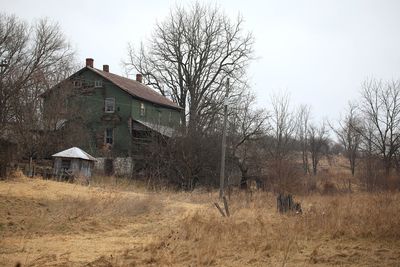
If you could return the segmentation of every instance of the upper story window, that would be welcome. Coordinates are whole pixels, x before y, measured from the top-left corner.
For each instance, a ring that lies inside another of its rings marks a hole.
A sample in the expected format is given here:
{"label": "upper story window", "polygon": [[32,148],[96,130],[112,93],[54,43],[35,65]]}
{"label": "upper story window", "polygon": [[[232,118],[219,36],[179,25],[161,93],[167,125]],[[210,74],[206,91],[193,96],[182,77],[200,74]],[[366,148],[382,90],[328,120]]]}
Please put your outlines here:
{"label": "upper story window", "polygon": [[106,128],[105,133],[105,144],[109,144],[111,145],[113,144],[114,130],[113,128]]}
{"label": "upper story window", "polygon": [[102,81],[103,80],[95,80],[95,88],[99,88],[103,86]]}
{"label": "upper story window", "polygon": [[140,105],[140,116],[145,116],[145,104],[142,102]]}
{"label": "upper story window", "polygon": [[105,112],[108,113],[114,113],[115,111],[115,98],[111,97],[109,98],[105,98]]}
{"label": "upper story window", "polygon": [[173,112],[169,111],[168,120],[169,123],[173,122],[172,121],[172,113]]}
{"label": "upper story window", "polygon": [[82,81],[78,80],[74,80],[73,83],[73,87],[76,88],[81,88],[82,86]]}
{"label": "upper story window", "polygon": [[161,110],[158,110],[158,124],[161,124],[161,119],[162,117]]}

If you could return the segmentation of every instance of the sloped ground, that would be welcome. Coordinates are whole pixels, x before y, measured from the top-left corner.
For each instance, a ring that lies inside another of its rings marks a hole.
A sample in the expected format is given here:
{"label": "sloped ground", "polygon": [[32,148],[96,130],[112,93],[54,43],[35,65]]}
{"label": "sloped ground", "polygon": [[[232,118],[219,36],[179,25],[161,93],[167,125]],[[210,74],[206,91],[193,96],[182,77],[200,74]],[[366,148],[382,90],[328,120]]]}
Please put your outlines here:
{"label": "sloped ground", "polygon": [[231,200],[231,218],[222,218],[212,203],[217,197],[216,193],[197,192],[193,193],[149,192],[135,192],[112,186],[90,187],[38,179],[19,178],[0,182],[0,266],[13,266],[17,261],[26,266],[257,266],[400,266],[400,197],[398,193],[377,194],[371,195],[361,194],[330,196],[311,196],[301,198],[305,212],[300,216],[293,215],[285,216],[278,215],[275,210],[273,195],[265,193],[246,194],[234,193]]}

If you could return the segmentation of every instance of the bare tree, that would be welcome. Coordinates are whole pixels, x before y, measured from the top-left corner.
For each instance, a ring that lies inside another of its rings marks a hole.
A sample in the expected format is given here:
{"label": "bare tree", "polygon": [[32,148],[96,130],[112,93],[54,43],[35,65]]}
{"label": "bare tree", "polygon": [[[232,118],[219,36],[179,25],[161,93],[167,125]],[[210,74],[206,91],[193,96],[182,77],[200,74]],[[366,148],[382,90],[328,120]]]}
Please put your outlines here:
{"label": "bare tree", "polygon": [[354,176],[355,172],[356,162],[361,142],[361,135],[360,133],[362,130],[361,118],[356,114],[357,106],[351,103],[349,103],[348,111],[345,117],[339,121],[337,127],[331,126],[331,128],[335,133],[340,143],[344,148],[345,155],[348,159],[352,176]]}
{"label": "bare tree", "polygon": [[310,125],[308,132],[309,148],[311,156],[312,168],[314,177],[317,173],[318,165],[320,160],[323,155],[327,153],[328,147],[328,137],[327,135],[328,133],[326,129],[325,123],[323,123],[318,127],[314,125]]}
{"label": "bare tree", "polygon": [[73,52],[57,24],[52,23],[45,19],[39,20],[30,26],[25,22],[18,19],[18,17],[0,14],[0,58],[7,62],[6,67],[1,69],[0,94],[0,134],[11,130],[18,139],[19,143],[29,156],[32,156],[37,148],[41,146],[39,140],[42,135],[43,126],[42,109],[42,102],[40,95],[46,90],[50,88],[60,81],[60,76],[69,70],[69,67],[73,61]]}
{"label": "bare tree", "polygon": [[308,138],[308,134],[310,115],[310,107],[306,105],[301,105],[298,111],[298,116],[297,121],[298,119],[297,127],[298,125],[297,132],[297,138],[300,143],[300,146],[302,158],[302,164],[304,172],[304,174],[306,174],[310,173],[309,169],[308,148],[309,143]]}
{"label": "bare tree", "polygon": [[295,167],[293,158],[294,154],[295,136],[297,127],[296,125],[297,121],[295,112],[291,110],[290,103],[290,99],[289,94],[285,93],[280,95],[273,95],[271,101],[272,109],[270,119],[270,125],[269,134],[267,138],[267,142],[265,143],[267,152],[269,155],[269,161],[268,161],[272,182],[277,188],[279,190],[290,189],[297,181],[293,180],[298,176],[294,174]]}
{"label": "bare tree", "polygon": [[261,155],[259,146],[256,143],[264,136],[267,125],[266,125],[268,114],[262,109],[253,109],[255,100],[255,96],[248,91],[235,105],[231,105],[229,117],[229,129],[228,136],[230,152],[241,173],[241,184],[246,184],[248,176],[250,170],[254,176],[255,173],[261,174]]}
{"label": "bare tree", "polygon": [[381,157],[384,165],[386,175],[389,175],[395,156],[399,149],[400,145],[400,135],[399,131],[400,123],[400,85],[399,81],[393,81],[385,83],[375,80],[371,80],[364,82],[363,86],[361,104],[360,108],[363,120],[368,130],[360,130],[358,131],[362,136],[366,144],[368,144],[370,152]]}
{"label": "bare tree", "polygon": [[293,148],[292,145],[295,139],[296,124],[296,120],[295,115],[290,109],[290,99],[289,95],[285,93],[281,95],[273,95],[272,98],[271,128],[271,132],[273,139],[273,143],[270,149],[270,152],[274,160],[280,160],[285,158]]}
{"label": "bare tree", "polygon": [[216,114],[222,109],[225,92],[224,84],[227,77],[231,79],[231,87],[230,98],[235,97],[234,88],[244,88],[236,85],[243,82],[246,68],[252,57],[254,40],[251,34],[243,31],[243,20],[240,16],[236,21],[232,21],[216,7],[212,7],[196,2],[189,8],[178,6],[171,10],[169,17],[162,22],[157,24],[154,32],[148,44],[143,46],[136,52],[131,46],[128,51],[129,60],[126,64],[127,72],[135,70],[143,74],[148,84],[156,88],[165,96],[169,96],[185,109],[186,114],[182,114],[182,122],[185,123],[188,115],[189,129],[194,131],[199,130],[211,120],[215,120]]}

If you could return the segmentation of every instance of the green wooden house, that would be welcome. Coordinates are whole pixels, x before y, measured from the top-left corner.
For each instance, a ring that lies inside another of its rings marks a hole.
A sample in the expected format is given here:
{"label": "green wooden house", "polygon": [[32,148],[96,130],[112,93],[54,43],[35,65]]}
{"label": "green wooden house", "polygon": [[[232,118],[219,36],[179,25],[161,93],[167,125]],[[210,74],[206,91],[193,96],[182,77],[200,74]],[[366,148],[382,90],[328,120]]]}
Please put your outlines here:
{"label": "green wooden house", "polygon": [[[109,66],[104,64],[102,70],[94,68],[94,59],[87,58],[85,67],[76,72],[62,83],[44,94],[45,109],[46,111],[46,102],[50,102],[51,97],[56,95],[57,90],[62,91],[75,92],[66,99],[67,106],[74,102],[79,108],[75,112],[85,114],[85,127],[88,132],[83,149],[96,157],[104,156],[104,151],[108,151],[115,157],[129,157],[135,149],[136,141],[143,139],[153,134],[165,137],[176,135],[180,126],[182,109],[174,102],[158,93],[148,86],[142,83],[142,74],[137,74],[135,80],[120,76],[109,72]],[[68,122],[59,118],[60,125]]]}

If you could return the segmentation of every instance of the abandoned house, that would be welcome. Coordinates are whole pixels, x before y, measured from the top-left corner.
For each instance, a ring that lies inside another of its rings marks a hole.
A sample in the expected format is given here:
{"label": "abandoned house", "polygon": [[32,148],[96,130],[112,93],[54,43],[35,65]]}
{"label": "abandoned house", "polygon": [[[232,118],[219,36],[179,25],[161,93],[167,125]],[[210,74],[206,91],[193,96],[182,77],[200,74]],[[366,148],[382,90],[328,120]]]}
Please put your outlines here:
{"label": "abandoned house", "polygon": [[68,178],[72,176],[80,176],[89,177],[91,176],[93,167],[96,160],[95,158],[81,149],[77,147],[72,147],[72,148],[59,152],[51,156],[54,158],[54,175],[57,177],[63,177]]}
{"label": "abandoned house", "polygon": [[[182,109],[175,103],[143,83],[143,78],[141,74],[137,74],[135,80],[110,73],[108,65],[103,65],[102,70],[94,68],[94,59],[87,58],[85,67],[76,72],[64,81],[46,92],[42,95],[44,99],[45,114],[60,114],[55,120],[54,125],[57,125],[57,129],[75,120],[77,115],[81,115],[86,133],[79,138],[82,142],[80,146],[91,154],[97,157],[130,157],[137,147],[135,142],[142,139],[152,133],[170,137],[175,134],[181,123],[181,115]],[[54,106],[58,108],[64,106],[64,112],[54,112]],[[60,96],[62,92],[67,92],[64,99]],[[77,134],[78,130],[73,129],[70,134]],[[75,114],[75,116],[67,115],[68,112]],[[58,101],[55,106],[52,99]]]}

